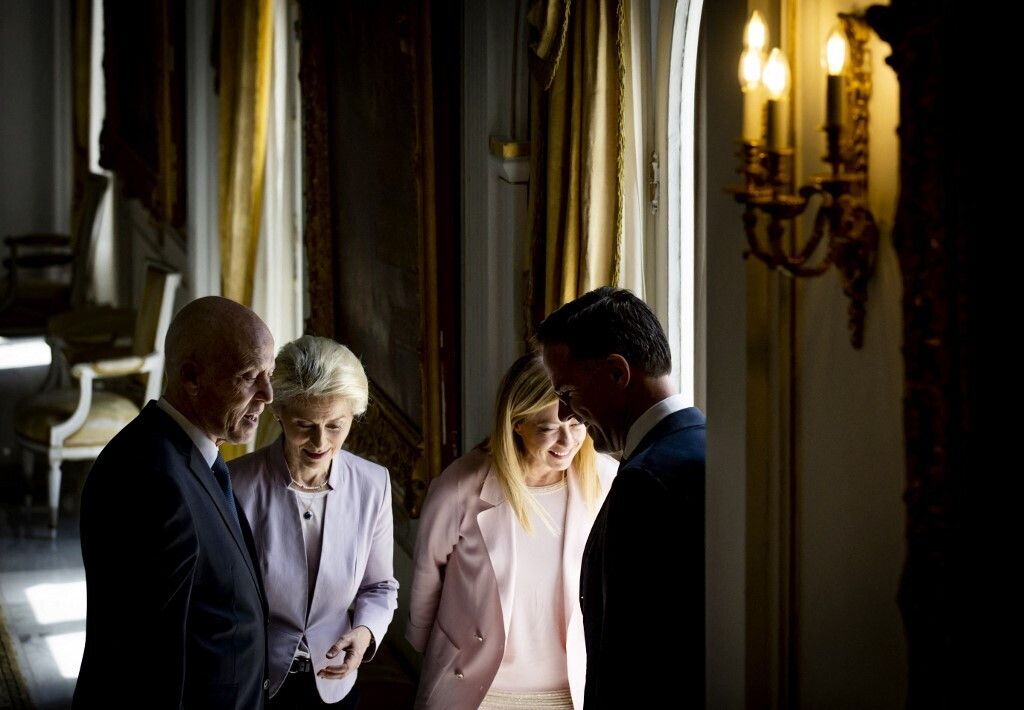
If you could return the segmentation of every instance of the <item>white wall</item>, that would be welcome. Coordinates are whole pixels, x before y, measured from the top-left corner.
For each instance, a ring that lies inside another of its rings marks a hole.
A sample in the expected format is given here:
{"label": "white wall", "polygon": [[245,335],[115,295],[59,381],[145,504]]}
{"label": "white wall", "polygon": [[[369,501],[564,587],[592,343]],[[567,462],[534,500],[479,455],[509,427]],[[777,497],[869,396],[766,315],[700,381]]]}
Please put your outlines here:
{"label": "white wall", "polygon": [[[508,167],[488,152],[489,135],[511,135],[511,78],[514,17],[514,3],[495,0],[464,2],[463,117],[462,197],[463,201],[463,293],[463,345],[462,446],[464,452],[478,443],[490,432],[494,395],[502,375],[515,358],[523,352],[523,316],[527,185],[510,183],[501,177]],[[527,120],[525,58],[520,55],[516,136],[525,136]]]}
{"label": "white wall", "polygon": [[220,294],[220,262],[218,228],[218,124],[217,97],[214,91],[213,70],[209,56],[216,4],[213,0],[186,0],[186,93],[188,97],[186,108],[186,135],[188,142],[186,165],[188,264],[182,290],[188,300],[203,296]]}
{"label": "white wall", "polygon": [[706,479],[707,707],[712,708],[744,708],[745,682],[746,524],[747,506],[746,428],[747,356],[746,266],[742,258],[743,242],[739,208],[723,188],[735,181],[735,141],[740,133],[741,106],[739,92],[734,90],[737,63],[732,48],[739,46],[747,5],[741,0],[705,2],[702,15],[701,62],[698,81],[697,144],[697,229],[704,232],[706,248],[706,330],[707,468]]}
{"label": "white wall", "polygon": [[[859,352],[851,347],[847,323],[847,305],[836,269],[816,279],[798,282],[797,466],[799,551],[797,556],[799,633],[798,641],[799,695],[801,707],[860,708],[898,708],[904,706],[906,677],[905,642],[895,596],[904,555],[903,363],[901,353],[901,280],[891,237],[898,187],[898,86],[894,71],[884,63],[889,48],[874,35],[871,43],[873,92],[871,101],[869,203],[882,233],[876,273],[869,286],[864,346]],[[825,76],[819,64],[820,48],[840,11],[851,12],[853,4],[836,0],[798,0],[798,56],[794,62],[797,89],[806,108],[795,126],[802,175],[822,172]]]}

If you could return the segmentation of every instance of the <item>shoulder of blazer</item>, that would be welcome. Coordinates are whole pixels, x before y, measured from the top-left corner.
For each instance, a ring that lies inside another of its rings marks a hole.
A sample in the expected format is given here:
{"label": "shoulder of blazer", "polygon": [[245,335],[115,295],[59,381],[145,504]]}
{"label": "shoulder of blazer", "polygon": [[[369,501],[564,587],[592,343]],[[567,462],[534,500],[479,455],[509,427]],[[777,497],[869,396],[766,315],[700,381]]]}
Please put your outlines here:
{"label": "shoulder of blazer", "polygon": [[[188,436],[169,416],[156,406],[155,402],[150,402],[136,418],[123,427],[103,449],[91,469],[99,476],[108,468],[114,469],[114,474],[123,480],[124,466],[129,465],[138,470],[158,471],[187,470],[191,453],[194,446]],[[137,478],[135,483],[142,484],[146,480]]]}
{"label": "shoulder of blazer", "polygon": [[280,476],[283,485],[288,473],[278,469],[283,465],[283,456],[280,451],[280,438],[275,440],[257,450],[232,460],[228,464],[235,493],[244,504],[248,496],[255,493],[256,489],[268,489],[275,476]]}
{"label": "shoulder of blazer", "polygon": [[[155,515],[158,508],[167,511],[187,511],[191,520],[191,511],[185,491],[190,484],[189,461],[195,446],[183,430],[164,412],[151,401],[135,419],[123,428],[100,453],[88,474],[83,492],[83,506],[87,497],[94,502],[99,496],[108,502],[125,500],[130,496],[152,501],[146,510]],[[132,487],[124,487],[125,474],[129,469],[132,473]]]}
{"label": "shoulder of blazer", "polygon": [[704,454],[704,444],[705,418],[702,412],[695,407],[689,407],[671,414],[663,419],[643,438],[630,457],[621,462],[620,473],[632,468],[635,463],[661,450],[667,450],[693,447],[693,445],[699,444],[701,459]]}
{"label": "shoulder of blazer", "polygon": [[173,418],[160,408],[155,401],[149,401],[135,421],[147,431],[159,438],[163,438],[167,441],[188,460],[194,445],[187,433],[175,422]]}
{"label": "shoulder of blazer", "polygon": [[458,511],[457,516],[460,518],[471,502],[480,498],[481,489],[491,468],[490,456],[481,449],[475,448],[454,461],[437,477],[431,481],[424,504],[424,511],[428,505],[436,509],[440,507]]}
{"label": "shoulder of blazer", "polygon": [[388,475],[388,469],[382,465],[359,456],[347,450],[342,449],[339,452],[340,459],[353,471],[360,475],[378,479],[382,479]]}
{"label": "shoulder of blazer", "polygon": [[383,496],[388,492],[390,485],[390,476],[387,468],[379,464],[363,458],[346,450],[340,450],[336,460],[344,465],[347,470],[347,475],[352,476],[359,481],[360,488],[365,492],[372,492],[372,496]]}

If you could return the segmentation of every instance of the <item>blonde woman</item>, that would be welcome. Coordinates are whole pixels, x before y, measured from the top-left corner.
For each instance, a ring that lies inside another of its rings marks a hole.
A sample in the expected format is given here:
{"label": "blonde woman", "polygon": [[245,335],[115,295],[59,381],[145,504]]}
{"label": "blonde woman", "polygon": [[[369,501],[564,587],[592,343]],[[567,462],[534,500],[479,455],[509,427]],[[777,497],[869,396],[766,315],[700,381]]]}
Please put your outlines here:
{"label": "blonde woman", "polygon": [[393,533],[390,480],[387,469],[341,449],[357,417],[368,408],[368,382],[361,363],[349,349],[327,338],[304,336],[284,346],[277,355],[272,381],[275,394],[273,408],[284,432],[277,441],[230,464],[235,493],[251,524],[266,588],[271,622],[267,628],[270,708],[301,710],[308,708],[356,708],[359,688],[353,688],[360,664],[371,659],[391,621],[397,602],[398,585],[393,575]]}
{"label": "blonde woman", "polygon": [[582,708],[586,666],[585,645],[578,597],[581,557],[594,519],[613,480],[616,461],[596,453],[584,426],[577,419],[559,420],[559,404],[540,360],[529,354],[517,360],[504,377],[498,393],[495,424],[487,446],[475,449],[451,464],[431,486],[421,516],[416,544],[407,639],[424,657],[415,707],[454,710],[477,708]]}

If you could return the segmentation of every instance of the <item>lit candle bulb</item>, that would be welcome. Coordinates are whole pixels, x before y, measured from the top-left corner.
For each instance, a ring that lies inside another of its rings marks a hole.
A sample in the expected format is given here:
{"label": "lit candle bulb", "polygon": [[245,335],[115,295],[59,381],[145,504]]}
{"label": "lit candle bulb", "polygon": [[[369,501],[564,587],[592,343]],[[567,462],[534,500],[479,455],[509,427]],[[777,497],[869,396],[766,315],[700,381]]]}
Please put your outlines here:
{"label": "lit candle bulb", "polygon": [[743,126],[742,139],[747,142],[756,142],[762,138],[762,114],[763,100],[761,86],[761,77],[764,61],[764,49],[767,39],[767,28],[759,12],[755,10],[745,28],[744,35],[744,49],[740,57],[739,70],[739,79],[743,95]]}
{"label": "lit candle bulb", "polygon": [[743,95],[743,140],[747,142],[759,141],[762,137],[762,107],[761,74],[763,62],[760,50],[747,49],[742,52],[740,63],[740,79]]}
{"label": "lit candle bulb", "polygon": [[767,137],[767,145],[770,150],[779,150],[787,147],[788,125],[787,127],[786,99],[788,94],[790,79],[790,72],[788,62],[783,52],[775,47],[770,54],[764,69],[762,79],[768,94],[766,131]]}
{"label": "lit candle bulb", "polygon": [[847,42],[840,29],[834,28],[826,41],[825,54],[825,62],[828,74],[826,95],[827,99],[826,126],[839,126],[843,125],[844,85],[844,78],[843,74],[847,59]]}
{"label": "lit candle bulb", "polygon": [[744,36],[744,47],[763,51],[767,43],[767,28],[760,13],[756,10],[752,13],[748,22],[745,27]]}

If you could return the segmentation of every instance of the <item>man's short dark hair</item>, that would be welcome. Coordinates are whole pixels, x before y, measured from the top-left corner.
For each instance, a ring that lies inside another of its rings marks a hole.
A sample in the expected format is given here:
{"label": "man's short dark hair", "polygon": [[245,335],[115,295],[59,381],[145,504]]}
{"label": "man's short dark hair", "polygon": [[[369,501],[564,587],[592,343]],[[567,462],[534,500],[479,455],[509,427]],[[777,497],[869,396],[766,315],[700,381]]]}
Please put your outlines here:
{"label": "man's short dark hair", "polygon": [[537,328],[536,339],[541,345],[566,344],[571,357],[576,360],[599,359],[618,353],[631,364],[652,376],[667,375],[671,370],[671,355],[668,341],[658,320],[647,304],[627,289],[602,287],[585,294],[555,310]]}

